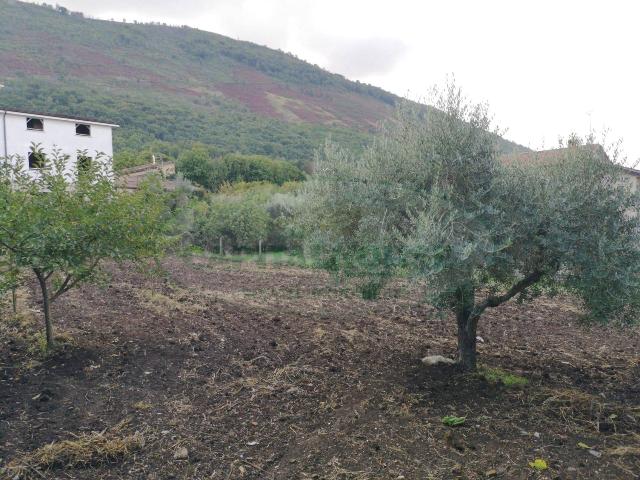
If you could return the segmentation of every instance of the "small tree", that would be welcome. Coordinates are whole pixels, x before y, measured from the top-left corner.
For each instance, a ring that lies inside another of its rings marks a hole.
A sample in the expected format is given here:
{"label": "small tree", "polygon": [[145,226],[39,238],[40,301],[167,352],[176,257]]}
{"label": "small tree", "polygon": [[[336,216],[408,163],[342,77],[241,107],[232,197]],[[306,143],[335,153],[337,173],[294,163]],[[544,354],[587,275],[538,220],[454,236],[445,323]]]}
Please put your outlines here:
{"label": "small tree", "polygon": [[51,347],[54,341],[50,305],[68,290],[94,277],[103,261],[109,259],[119,262],[127,260],[135,261],[160,253],[164,240],[162,233],[164,207],[157,194],[149,187],[131,195],[117,191],[109,170],[99,157],[84,167],[81,175],[72,174],[65,170],[70,158],[56,151],[42,168],[32,175],[22,169],[25,160],[18,158],[5,159],[0,169],[0,247],[6,254],[3,258],[10,260],[13,269],[30,270],[35,275],[42,295],[47,345]]}
{"label": "small tree", "polygon": [[638,211],[638,198],[621,186],[620,169],[607,159],[602,149],[595,146],[572,146],[561,161],[525,165],[500,163],[496,149],[497,132],[492,130],[485,105],[470,105],[453,84],[435,103],[440,111],[421,112],[402,107],[396,120],[388,124],[365,152],[356,156],[329,143],[317,160],[317,173],[307,184],[298,218],[305,233],[307,250],[327,269],[357,279],[364,297],[375,297],[388,279],[400,273],[424,280],[429,301],[456,314],[458,334],[458,361],[466,371],[476,368],[476,330],[480,317],[487,308],[496,307],[513,298],[527,299],[546,290],[552,292],[561,288],[581,296],[593,319],[634,321],[640,302],[640,244],[638,217],[629,212]]}
{"label": "small tree", "polygon": [[235,250],[249,249],[254,250],[261,239],[265,239],[269,230],[269,216],[263,204],[255,198],[249,195],[231,195],[219,194],[211,199],[206,215],[201,216],[196,223],[196,240],[199,244],[212,250],[220,237],[225,238],[225,244]]}

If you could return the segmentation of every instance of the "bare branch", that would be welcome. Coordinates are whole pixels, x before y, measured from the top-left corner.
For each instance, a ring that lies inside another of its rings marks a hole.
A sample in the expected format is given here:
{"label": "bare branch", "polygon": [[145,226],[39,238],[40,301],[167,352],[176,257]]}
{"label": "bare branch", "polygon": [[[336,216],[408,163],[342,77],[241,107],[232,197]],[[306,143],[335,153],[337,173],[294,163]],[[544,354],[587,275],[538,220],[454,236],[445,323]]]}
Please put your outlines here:
{"label": "bare branch", "polygon": [[545,272],[541,270],[535,270],[529,274],[512,286],[508,291],[501,295],[493,295],[488,297],[473,309],[473,316],[478,317],[483,313],[485,309],[491,307],[491,308],[496,307],[509,300],[540,280]]}

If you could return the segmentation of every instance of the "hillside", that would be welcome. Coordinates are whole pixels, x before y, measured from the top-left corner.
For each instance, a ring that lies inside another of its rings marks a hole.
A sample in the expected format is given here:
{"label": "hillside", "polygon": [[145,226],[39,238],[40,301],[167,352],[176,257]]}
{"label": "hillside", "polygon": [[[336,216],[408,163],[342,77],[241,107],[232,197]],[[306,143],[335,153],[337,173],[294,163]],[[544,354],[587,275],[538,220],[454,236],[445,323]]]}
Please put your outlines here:
{"label": "hillside", "polygon": [[[187,27],[123,23],[89,19],[60,7],[56,9],[12,1],[0,0],[0,85],[0,107],[98,118],[122,125],[115,135],[115,152],[138,151],[157,141],[179,144],[197,141],[214,146],[215,151],[265,154],[285,158],[302,164],[311,159],[315,148],[329,135],[336,140],[354,147],[364,144],[378,122],[392,113],[397,97],[378,88],[345,79],[280,51]],[[523,148],[504,140],[501,147],[507,152]]]}

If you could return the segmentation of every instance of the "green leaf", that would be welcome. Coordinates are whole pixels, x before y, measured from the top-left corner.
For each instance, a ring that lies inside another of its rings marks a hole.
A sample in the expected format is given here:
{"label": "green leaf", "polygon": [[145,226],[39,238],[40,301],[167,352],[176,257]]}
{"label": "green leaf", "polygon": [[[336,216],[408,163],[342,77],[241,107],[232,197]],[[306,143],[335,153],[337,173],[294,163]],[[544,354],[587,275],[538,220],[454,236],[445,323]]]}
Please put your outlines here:
{"label": "green leaf", "polygon": [[530,467],[540,471],[544,471],[544,470],[548,469],[548,465],[546,461],[538,458],[533,461],[534,462],[528,462]]}
{"label": "green leaf", "polygon": [[444,425],[452,427],[461,425],[465,423],[466,419],[466,417],[449,416],[445,416],[442,418],[442,422]]}

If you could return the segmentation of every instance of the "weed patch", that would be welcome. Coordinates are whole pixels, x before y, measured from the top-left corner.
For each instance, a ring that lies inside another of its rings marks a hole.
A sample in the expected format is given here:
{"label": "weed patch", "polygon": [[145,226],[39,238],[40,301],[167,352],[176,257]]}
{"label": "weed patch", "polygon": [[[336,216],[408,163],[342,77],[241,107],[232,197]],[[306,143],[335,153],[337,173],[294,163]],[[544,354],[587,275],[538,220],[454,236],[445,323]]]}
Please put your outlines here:
{"label": "weed patch", "polygon": [[529,382],[525,377],[506,372],[503,369],[483,367],[479,369],[479,375],[489,383],[502,385],[508,388],[517,388],[526,386]]}

